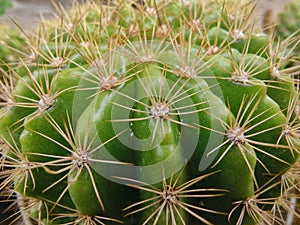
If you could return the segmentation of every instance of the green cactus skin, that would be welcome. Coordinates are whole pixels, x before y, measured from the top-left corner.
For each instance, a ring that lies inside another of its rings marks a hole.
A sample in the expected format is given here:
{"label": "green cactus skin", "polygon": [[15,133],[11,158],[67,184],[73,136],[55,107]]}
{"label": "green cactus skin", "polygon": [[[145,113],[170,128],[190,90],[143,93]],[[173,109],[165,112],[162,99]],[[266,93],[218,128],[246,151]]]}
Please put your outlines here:
{"label": "green cactus skin", "polygon": [[30,41],[27,51],[35,53],[30,62],[20,58],[20,65],[11,68],[11,78],[2,83],[4,103],[0,113],[0,137],[3,144],[0,175],[4,180],[0,187],[1,192],[10,190],[25,199],[21,208],[23,214],[41,224],[114,224],[123,223],[127,225],[153,224],[187,224],[191,225],[204,224],[228,225],[285,224],[284,219],[277,210],[281,207],[288,210],[293,208],[289,203],[291,189],[299,184],[300,178],[297,169],[299,158],[299,95],[295,89],[293,77],[281,68],[281,62],[272,48],[272,39],[253,26],[250,6],[229,2],[224,5],[212,0],[199,1],[147,1],[143,4],[124,1],[107,5],[85,4],[66,14],[63,9],[60,23],[42,24],[39,35]]}
{"label": "green cactus skin", "polygon": [[279,14],[278,17],[278,23],[277,28],[278,30],[277,35],[283,39],[285,39],[289,37],[292,33],[296,32],[299,28],[299,24],[300,18],[299,9],[300,5],[298,1],[293,1],[290,1]]}
{"label": "green cactus skin", "polygon": [[0,26],[2,34],[0,40],[0,59],[1,75],[0,73],[1,80],[5,73],[6,72],[10,71],[11,68],[16,65],[16,61],[17,62],[19,57],[23,57],[23,51],[20,50],[22,45],[22,47],[26,46],[26,42],[23,33],[17,30],[6,26],[2,24]]}
{"label": "green cactus skin", "polygon": [[13,6],[12,2],[9,0],[1,0],[0,3],[1,4],[0,11],[0,16],[2,16],[5,12],[5,11]]}
{"label": "green cactus skin", "polygon": [[[271,9],[267,10],[263,17],[263,26],[265,27],[265,31],[273,35],[274,39],[274,44],[280,46],[280,55],[282,63],[281,62],[282,66],[286,67],[290,69],[299,66],[300,53],[299,42],[299,31],[300,17],[299,10],[300,6],[299,1],[293,0],[287,2],[285,6],[279,9],[278,13]],[[293,71],[295,78],[299,80],[299,73],[297,69]]]}

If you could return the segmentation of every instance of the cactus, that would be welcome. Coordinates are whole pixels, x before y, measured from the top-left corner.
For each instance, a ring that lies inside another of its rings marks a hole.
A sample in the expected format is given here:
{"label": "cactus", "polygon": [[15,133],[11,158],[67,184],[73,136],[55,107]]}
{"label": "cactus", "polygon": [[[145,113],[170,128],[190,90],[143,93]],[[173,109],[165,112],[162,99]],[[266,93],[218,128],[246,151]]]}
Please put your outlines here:
{"label": "cactus", "polygon": [[278,16],[278,29],[277,34],[284,39],[288,38],[292,33],[296,32],[299,28],[300,15],[299,12],[300,5],[299,2],[295,1],[290,1],[281,11]]}
{"label": "cactus", "polygon": [[39,224],[194,224],[242,225],[269,224],[286,224],[282,208],[289,212],[293,210],[292,191],[300,181],[297,169],[299,158],[299,118],[298,93],[294,86],[294,78],[283,69],[278,49],[273,49],[272,39],[255,26],[250,5],[234,2],[220,3],[214,0],[196,1],[165,0],[140,2],[124,1],[110,3],[106,5],[87,3],[68,12],[60,8],[60,22],[46,21],[41,25],[38,34],[28,40],[31,62],[20,58],[20,63],[2,83],[4,102],[0,112],[1,158],[1,176],[4,180],[0,187],[1,193],[17,193],[16,201],[25,220],[35,221]]}
{"label": "cactus", "polygon": [[[288,46],[288,50],[292,52],[291,57],[287,66],[291,67],[295,67],[298,68],[300,63],[300,57],[299,38],[294,38],[299,36],[300,13],[299,15],[299,13],[300,5],[298,1],[291,1],[291,2],[287,4],[285,8],[280,12],[277,19],[278,23],[276,27],[277,31],[277,37],[282,40],[291,38],[296,40],[294,45]],[[299,77],[299,73],[296,69],[296,71],[294,71],[294,77],[298,79],[299,81],[300,75]]]}
{"label": "cactus", "polygon": [[[288,50],[284,50],[292,52],[289,55],[290,58],[285,66],[290,67],[294,67],[299,64],[300,55],[299,40],[299,33],[300,15],[299,13],[300,5],[298,1],[293,0],[288,2],[287,2],[285,6],[276,14],[272,9],[268,10],[264,16],[264,26],[266,27],[266,31],[273,33],[275,38],[275,42],[281,42],[281,46],[286,46],[284,47]],[[276,32],[273,32],[274,28]]]}
{"label": "cactus", "polygon": [[0,27],[2,31],[2,35],[0,38],[0,61],[1,73],[0,77],[1,77],[15,66],[16,66],[18,59],[19,58],[24,56],[22,51],[20,50],[26,45],[24,36],[23,36],[22,32],[20,32],[10,27],[8,27],[4,25],[0,25]]}
{"label": "cactus", "polygon": [[0,0],[0,6],[1,4],[0,9],[0,16],[4,14],[5,13],[7,9],[11,8],[13,5],[11,1],[9,0]]}

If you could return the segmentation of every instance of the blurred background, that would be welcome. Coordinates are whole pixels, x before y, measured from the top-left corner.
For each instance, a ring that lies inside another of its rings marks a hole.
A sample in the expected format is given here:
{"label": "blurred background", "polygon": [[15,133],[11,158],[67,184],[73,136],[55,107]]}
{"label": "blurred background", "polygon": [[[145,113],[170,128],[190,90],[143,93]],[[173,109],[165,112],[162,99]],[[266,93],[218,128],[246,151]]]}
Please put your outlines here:
{"label": "blurred background", "polygon": [[[41,17],[45,18],[50,17],[54,15],[55,9],[52,4],[53,0],[10,0],[12,3],[12,8],[7,9],[5,14],[0,17],[0,23],[3,23],[7,25],[12,25],[12,19],[24,28],[27,29],[31,29],[35,27],[35,26],[41,18]],[[271,9],[272,11],[272,15],[275,19],[277,14],[283,7],[283,6],[289,2],[289,0],[253,0],[253,4],[257,4],[256,10],[257,16],[260,17]],[[73,0],[54,0],[58,3],[62,5],[66,8],[69,8],[72,4]],[[85,0],[77,0],[77,2],[82,2]],[[1,7],[1,1],[0,1],[0,9]],[[9,1],[7,0],[2,0],[3,1]]]}
{"label": "blurred background", "polygon": [[[0,16],[0,23],[7,25],[13,25],[12,19],[24,28],[29,29],[34,28],[39,21],[43,18],[53,17],[55,12],[55,8],[53,4],[54,0],[2,0],[3,1],[10,1],[13,6],[7,9],[4,15]],[[66,9],[72,6],[72,0],[55,0],[56,3],[61,5]],[[85,0],[76,0],[76,2],[82,2]],[[0,9],[1,7],[1,1],[0,1]]]}

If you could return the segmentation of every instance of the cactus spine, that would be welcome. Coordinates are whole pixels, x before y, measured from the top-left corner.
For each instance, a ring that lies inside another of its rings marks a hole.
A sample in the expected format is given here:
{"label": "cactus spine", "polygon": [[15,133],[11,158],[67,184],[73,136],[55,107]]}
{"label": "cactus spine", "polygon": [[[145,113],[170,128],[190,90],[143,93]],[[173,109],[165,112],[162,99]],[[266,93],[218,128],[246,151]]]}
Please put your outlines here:
{"label": "cactus spine", "polygon": [[240,5],[235,2],[221,3],[212,0],[200,1],[169,1],[146,1],[142,3],[124,1],[103,5],[88,3],[68,13],[61,9],[61,22],[55,25],[43,23],[37,36],[32,37],[25,51],[30,52],[31,63],[21,58],[19,66],[11,71],[9,78],[3,81],[5,104],[1,109],[0,132],[2,144],[1,175],[5,180],[0,187],[1,191],[12,191],[22,199],[22,213],[41,224],[213,224],[230,224],[247,225],[284,223],[284,217],[279,209],[283,207],[289,211],[293,208],[289,202],[291,190],[299,183],[299,174],[295,172],[299,156],[299,129],[298,92],[294,88],[294,78],[283,69],[279,49],[272,47],[272,39],[261,32],[254,24],[249,5]]}

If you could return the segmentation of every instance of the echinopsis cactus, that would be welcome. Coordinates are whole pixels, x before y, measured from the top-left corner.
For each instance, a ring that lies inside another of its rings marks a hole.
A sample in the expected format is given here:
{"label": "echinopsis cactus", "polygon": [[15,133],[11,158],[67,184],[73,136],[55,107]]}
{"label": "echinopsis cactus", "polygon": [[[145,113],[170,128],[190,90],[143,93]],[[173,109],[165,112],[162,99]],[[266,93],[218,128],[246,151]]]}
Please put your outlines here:
{"label": "echinopsis cactus", "polygon": [[[280,12],[276,21],[276,25],[275,27],[276,31],[276,35],[279,39],[284,40],[291,39],[295,39],[294,42],[295,44],[288,46],[289,51],[292,51],[290,63],[286,65],[288,66],[295,67],[299,66],[300,55],[299,38],[296,37],[299,36],[300,28],[299,30],[300,20],[300,15],[299,11],[300,7],[300,3],[297,1],[292,0],[288,3]],[[299,73],[297,70],[295,73],[295,77],[299,80]]]}
{"label": "echinopsis cactus", "polygon": [[0,0],[1,5],[0,8],[0,16],[2,16],[5,12],[5,11],[13,6],[12,2],[9,0]]}
{"label": "echinopsis cactus", "polygon": [[0,186],[1,193],[17,193],[16,201],[25,219],[42,224],[190,224],[237,224],[241,225],[270,224],[285,224],[284,213],[292,210],[293,189],[297,188],[300,178],[297,169],[299,157],[299,116],[298,93],[294,86],[294,79],[282,69],[283,61],[280,48],[273,49],[271,39],[254,26],[250,5],[222,4],[212,0],[200,1],[181,1],[170,0],[140,2],[124,1],[103,5],[89,3],[66,13],[61,9],[61,23],[54,25],[44,22],[37,36],[27,36],[29,45],[25,51],[30,53],[27,58],[20,58],[20,63],[2,83],[4,104],[1,110],[0,130],[2,146],[1,151],[1,177],[5,179]]}
{"label": "echinopsis cactus", "polygon": [[[299,65],[300,54],[299,41],[299,36],[300,28],[299,30],[300,20],[300,15],[299,11],[300,7],[300,2],[295,0],[291,0],[286,2],[286,4],[279,8],[271,8],[266,11],[263,16],[263,20],[262,24],[265,29],[265,32],[272,34],[275,38],[275,44],[280,41],[280,45],[285,48],[284,52],[289,52],[288,57],[290,58],[287,63],[285,67],[293,67],[298,68],[295,66]],[[299,70],[295,70],[296,74],[294,76],[299,80]]]}
{"label": "echinopsis cactus", "polygon": [[18,59],[23,53],[24,52],[20,51],[21,46],[24,46],[25,42],[25,38],[24,38],[22,33],[10,27],[2,25],[0,25],[1,31],[2,29],[2,34],[0,38],[0,61],[1,73],[0,78],[1,80],[3,76],[6,76],[2,73],[4,73],[12,68]]}
{"label": "echinopsis cactus", "polygon": [[288,38],[292,33],[296,32],[299,28],[300,16],[299,11],[300,5],[298,1],[292,0],[279,12],[277,21],[277,26],[278,32],[277,30],[278,36],[279,36],[284,39]]}

